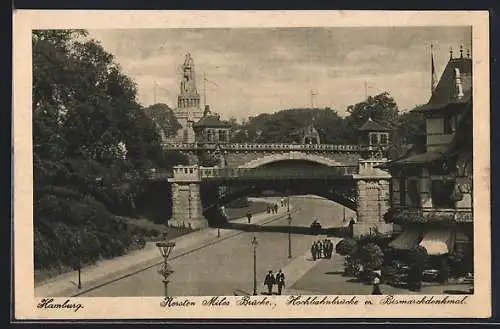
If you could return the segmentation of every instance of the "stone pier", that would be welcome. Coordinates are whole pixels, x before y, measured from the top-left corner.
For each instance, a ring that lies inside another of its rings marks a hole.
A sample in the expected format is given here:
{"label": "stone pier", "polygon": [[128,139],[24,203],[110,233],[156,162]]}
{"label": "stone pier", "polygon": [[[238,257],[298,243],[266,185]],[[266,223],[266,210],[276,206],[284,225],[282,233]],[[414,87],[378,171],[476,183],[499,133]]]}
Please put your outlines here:
{"label": "stone pier", "polygon": [[359,174],[353,176],[357,183],[357,222],[353,228],[353,235],[356,237],[373,233],[377,231],[381,233],[387,233],[392,232],[392,224],[385,223],[384,216],[388,211],[390,207],[390,185],[391,175],[383,170],[375,168],[387,161],[386,159],[360,159],[358,163],[359,165]]}
{"label": "stone pier", "polygon": [[173,178],[168,179],[172,186],[172,217],[168,222],[168,226],[175,227],[190,227],[193,229],[203,228],[208,226],[208,222],[203,216],[203,212],[200,194],[200,184],[201,180],[198,166],[176,166],[173,170]]}

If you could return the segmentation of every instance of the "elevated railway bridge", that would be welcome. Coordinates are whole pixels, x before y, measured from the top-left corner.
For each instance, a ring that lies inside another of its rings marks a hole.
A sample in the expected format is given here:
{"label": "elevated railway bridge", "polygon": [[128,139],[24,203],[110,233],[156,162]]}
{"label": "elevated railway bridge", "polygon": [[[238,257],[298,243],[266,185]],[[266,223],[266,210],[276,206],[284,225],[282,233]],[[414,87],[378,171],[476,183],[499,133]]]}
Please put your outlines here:
{"label": "elevated railway bridge", "polygon": [[[172,217],[168,222],[170,226],[190,226],[198,229],[221,221],[221,207],[235,199],[269,190],[291,195],[314,194],[325,197],[357,212],[357,222],[354,229],[356,235],[365,234],[375,227],[380,231],[389,230],[389,225],[385,223],[384,216],[389,208],[389,197],[390,175],[377,167],[387,161],[378,147],[352,145],[304,144],[231,144],[172,143],[163,145],[166,151],[176,150],[187,154],[190,160],[190,165],[174,167],[173,172],[151,172],[149,179],[153,181],[166,181],[172,186]],[[216,166],[204,167],[199,160],[207,155],[216,160]]]}

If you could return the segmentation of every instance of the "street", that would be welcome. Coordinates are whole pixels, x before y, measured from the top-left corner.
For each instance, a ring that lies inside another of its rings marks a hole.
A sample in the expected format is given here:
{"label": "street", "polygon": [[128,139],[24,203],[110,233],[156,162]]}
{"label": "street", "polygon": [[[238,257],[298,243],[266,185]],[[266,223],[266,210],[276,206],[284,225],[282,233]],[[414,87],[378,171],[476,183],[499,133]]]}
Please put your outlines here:
{"label": "street", "polygon": [[[231,296],[236,291],[253,294],[253,249],[251,242],[254,234],[258,241],[257,252],[257,293],[261,294],[264,290],[263,281],[266,273],[269,269],[275,271],[284,267],[296,257],[301,256],[308,252],[312,242],[320,237],[316,236],[292,234],[292,259],[288,259],[288,233],[260,232],[252,233],[242,232],[237,235],[217,242],[195,251],[171,260],[170,264],[175,272],[169,277],[170,281],[168,289],[171,296],[224,295]],[[162,278],[157,272],[160,267],[156,266],[133,275],[108,284],[86,293],[81,296],[94,297],[145,296],[163,296],[163,287]],[[317,198],[295,197],[290,200],[296,210],[292,215],[292,226],[309,226],[314,217],[318,217],[323,227],[341,226],[343,217],[342,206],[327,200]],[[271,224],[288,226],[287,219],[279,219]],[[346,216],[352,216],[353,212],[347,209]]]}

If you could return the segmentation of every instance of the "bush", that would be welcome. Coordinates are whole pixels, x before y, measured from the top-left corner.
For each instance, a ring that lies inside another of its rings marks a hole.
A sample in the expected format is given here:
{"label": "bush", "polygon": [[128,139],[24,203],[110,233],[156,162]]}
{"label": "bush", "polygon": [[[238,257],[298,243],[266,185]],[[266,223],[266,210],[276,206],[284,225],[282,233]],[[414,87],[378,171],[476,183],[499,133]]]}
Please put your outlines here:
{"label": "bush", "polygon": [[361,261],[363,265],[365,270],[372,271],[381,269],[384,261],[384,255],[380,247],[374,243],[368,243],[360,248],[358,256]]}
{"label": "bush", "polygon": [[348,255],[345,259],[344,266],[344,275],[347,276],[351,276],[356,277],[358,276],[360,272],[360,268],[361,264],[360,260],[355,257],[349,256]]}
{"label": "bush", "polygon": [[356,240],[350,238],[346,238],[337,243],[336,248],[335,246],[336,253],[342,256],[349,256],[353,255],[357,252],[358,246],[358,242],[357,244]]}
{"label": "bush", "polygon": [[470,248],[463,247],[459,247],[453,252],[448,256],[449,261],[450,265],[451,277],[458,277],[465,276],[467,273],[472,272],[471,265],[473,260],[472,253]]}
{"label": "bush", "polygon": [[415,268],[424,269],[427,262],[428,258],[427,250],[423,247],[421,246],[417,246],[417,247],[409,251],[409,266]]}

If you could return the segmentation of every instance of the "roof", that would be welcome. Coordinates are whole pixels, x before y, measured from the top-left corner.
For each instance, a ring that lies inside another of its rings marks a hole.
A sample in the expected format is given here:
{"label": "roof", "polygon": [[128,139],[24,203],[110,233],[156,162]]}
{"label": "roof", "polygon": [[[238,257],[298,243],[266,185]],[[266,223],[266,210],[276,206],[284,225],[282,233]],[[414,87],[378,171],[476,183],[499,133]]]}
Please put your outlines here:
{"label": "roof", "polygon": [[358,131],[389,131],[391,130],[387,127],[381,124],[374,121],[370,118],[359,128],[358,127]]}
{"label": "roof", "polygon": [[213,115],[209,115],[202,117],[199,121],[193,124],[193,126],[198,127],[203,127],[222,128],[229,128],[231,127],[230,123],[220,120],[217,116]]}
{"label": "roof", "polygon": [[[427,104],[414,110],[417,111],[426,111],[444,108],[451,104],[460,104],[472,102],[472,58],[459,58],[450,59],[438,83]],[[458,68],[461,76],[462,88],[464,96],[460,99],[456,98],[456,91],[455,68]]]}

